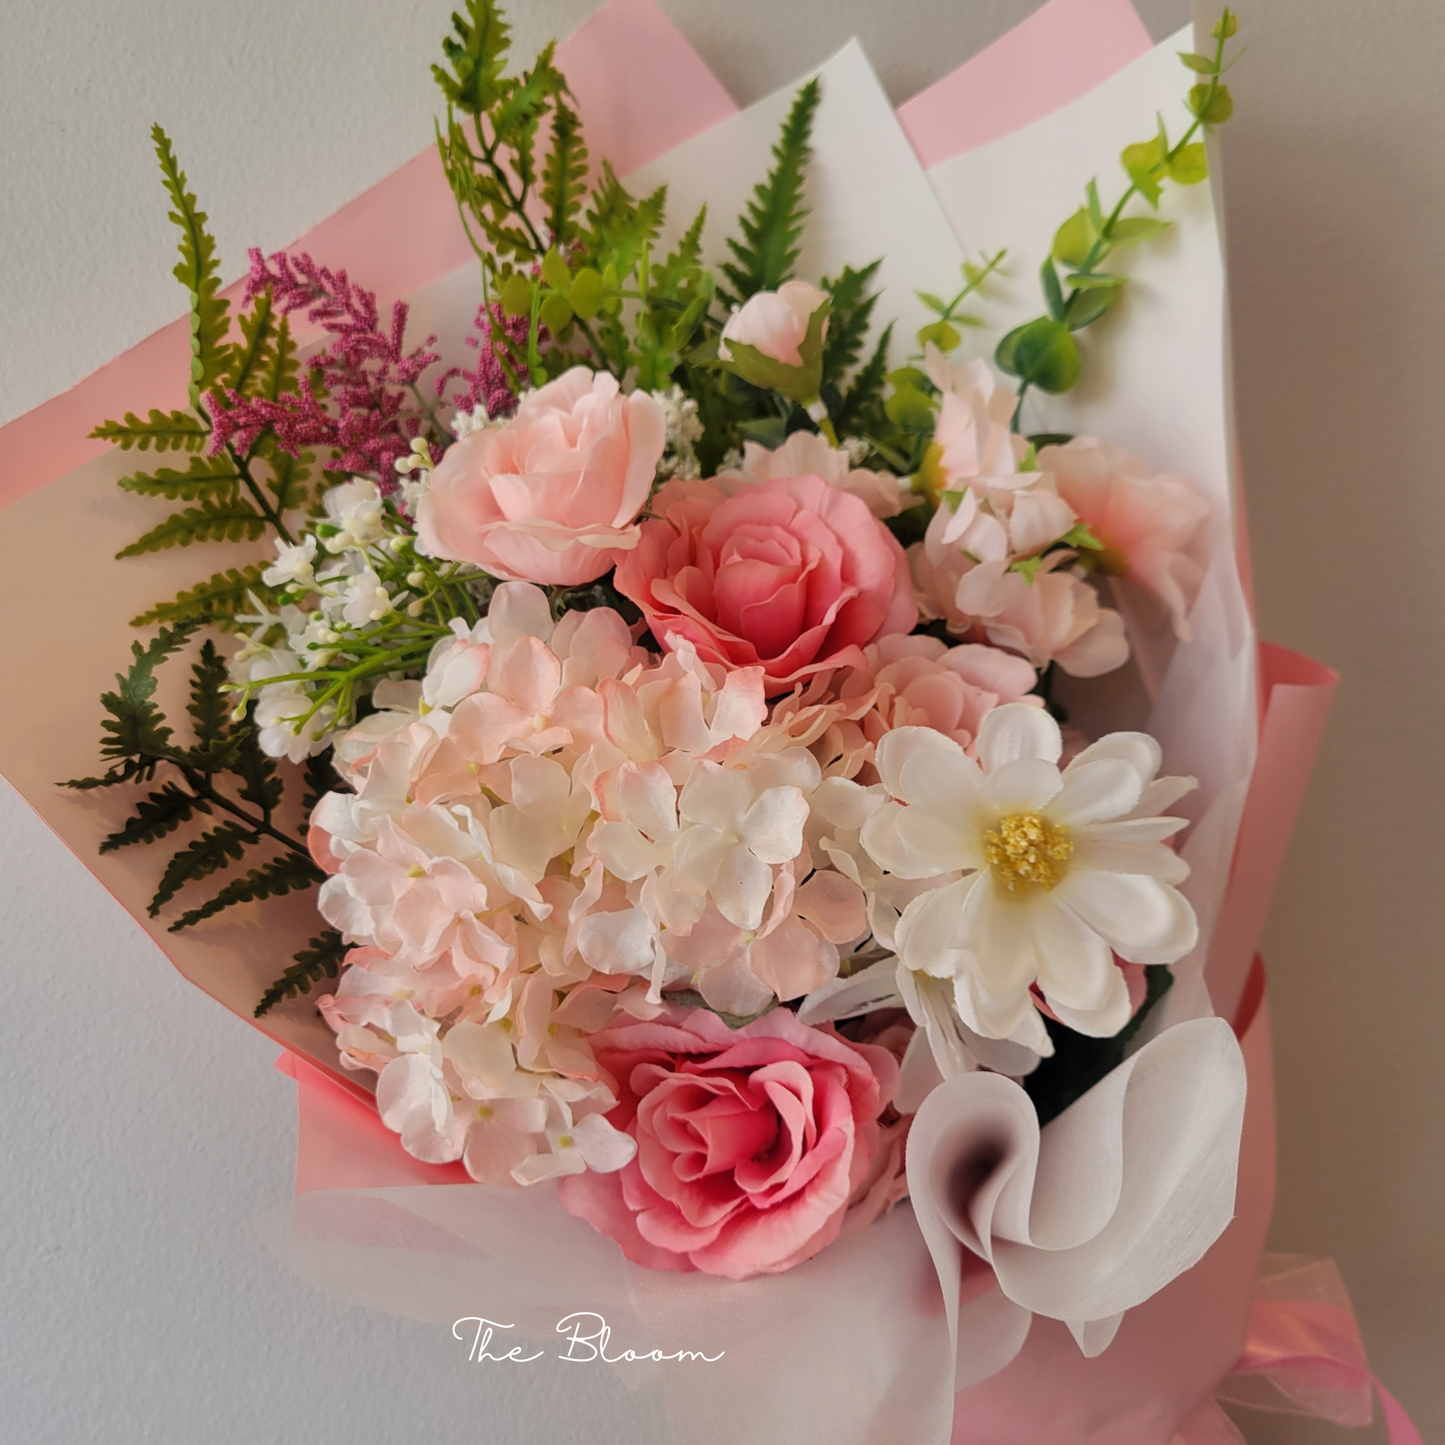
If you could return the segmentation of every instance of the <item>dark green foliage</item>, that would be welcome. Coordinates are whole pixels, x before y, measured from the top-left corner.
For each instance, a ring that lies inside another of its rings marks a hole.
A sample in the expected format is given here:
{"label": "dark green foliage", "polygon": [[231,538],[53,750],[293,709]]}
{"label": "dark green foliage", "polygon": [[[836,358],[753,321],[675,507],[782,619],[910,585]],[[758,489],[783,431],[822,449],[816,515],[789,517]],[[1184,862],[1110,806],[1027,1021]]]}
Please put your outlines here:
{"label": "dark green foliage", "polygon": [[823,383],[839,386],[847,373],[857,364],[866,340],[878,294],[868,289],[876,276],[882,260],[876,260],[861,269],[846,267],[836,279],[824,279],[822,285],[832,301],[828,334],[823,354]]}
{"label": "dark green foliage", "polygon": [[306,948],[293,955],[295,962],[263,994],[254,1012],[255,1017],[261,1017],[282,1001],[303,995],[323,978],[336,979],[349,948],[335,930],[327,929],[312,939]]}
{"label": "dark green foliage", "polygon": [[890,322],[883,332],[868,361],[858,370],[847,392],[842,395],[836,408],[830,407],[840,434],[875,434],[886,428],[886,417],[883,410],[883,393],[888,370],[888,355],[894,323]]}
{"label": "dark green foliage", "polygon": [[1047,1017],[1043,1020],[1056,1049],[1052,1057],[1046,1058],[1022,1082],[1037,1110],[1040,1126],[1046,1125],[1123,1062],[1126,1049],[1158,1002],[1166,995],[1174,981],[1171,971],[1165,966],[1150,966],[1146,971],[1146,997],[1125,1028],[1112,1038],[1100,1039],[1083,1036]]}
{"label": "dark green foliage", "polygon": [[449,103],[470,114],[477,114],[495,104],[500,95],[500,85],[510,43],[510,31],[499,7],[491,0],[467,0],[465,17],[454,11],[452,19],[455,36],[443,39],[442,48],[451,68],[450,73],[441,65],[433,65],[432,72]]}
{"label": "dark green foliage", "polygon": [[214,456],[192,455],[185,471],[160,466],[151,472],[133,474],[119,479],[118,486],[137,495],[159,496],[178,501],[195,501],[203,498],[212,500],[229,501],[237,496],[241,475],[227,455]]}
{"label": "dark green foliage", "polygon": [[324,877],[302,842],[279,829],[273,819],[283,800],[283,784],[275,762],[261,751],[253,721],[233,718],[225,661],[211,640],[204,641],[192,666],[188,713],[195,736],[183,745],[155,703],[156,668],[193,638],[194,625],[165,627],[149,645],[133,644],[131,665],[104,696],[101,753],[111,766],[104,776],[72,780],[66,786],[87,790],[152,781],[162,767],[173,774],[135,803],[131,816],[105,839],[101,852],[160,840],[197,816],[223,815],[214,827],[182,846],[170,859],[148,908],[153,918],[185,889],[241,861],[249,849],[263,844],[280,845],[286,851],[224,885],[211,899],[186,911],[171,926],[173,932],[212,916],[234,904],[296,891],[319,883]]}
{"label": "dark green foliage", "polygon": [[210,918],[228,907],[308,889],[324,881],[324,873],[308,859],[288,851],[273,858],[263,865],[228,883],[209,901],[182,914],[169,928],[172,933]]}
{"label": "dark green foliage", "polygon": [[727,245],[735,260],[720,267],[731,289],[731,300],[742,302],[758,291],[774,290],[794,273],[806,212],[802,206],[806,166],[810,155],[810,133],[821,95],[820,80],[815,77],[800,88],[773,151],[774,165],[765,180],[756,187],[739,224],[741,239],[729,238]]}

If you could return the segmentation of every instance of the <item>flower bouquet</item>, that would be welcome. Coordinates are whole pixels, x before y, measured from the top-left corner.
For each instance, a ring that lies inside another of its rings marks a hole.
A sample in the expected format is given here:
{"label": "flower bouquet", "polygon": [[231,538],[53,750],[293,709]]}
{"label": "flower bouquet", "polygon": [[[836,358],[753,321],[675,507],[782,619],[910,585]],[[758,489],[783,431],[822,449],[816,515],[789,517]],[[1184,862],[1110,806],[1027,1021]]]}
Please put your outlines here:
{"label": "flower bouquet", "polygon": [[[123,460],[73,473],[90,553],[117,552],[100,585],[140,635],[103,706],[101,769],[30,796],[164,936],[186,973],[284,1043],[302,1103],[297,1203],[268,1233],[294,1269],[347,1297],[414,1317],[551,1332],[559,1315],[597,1310],[618,1337],[675,1341],[713,1361],[664,1377],[677,1440],[1201,1440],[1225,1425],[1208,1395],[1243,1353],[1272,1187],[1268,1038],[1256,941],[1329,695],[1313,664],[1256,648],[1229,429],[1221,260],[1208,183],[1237,24],[1229,10],[1023,127],[949,147],[938,92],[893,114],[856,45],[787,93],[738,114],[678,36],[639,0],[614,0],[577,36],[515,72],[494,0],[467,0],[434,68],[443,108],[425,190],[393,188],[388,255],[435,225],[467,247],[467,266],[378,261],[401,293],[390,306],[312,246],[262,255],[233,293],[168,135],[154,135],[191,301],[189,389],[95,428]],[[39,538],[59,500],[51,486],[6,515]],[[12,730],[8,757],[59,756]],[[197,547],[226,552],[215,571],[190,564]]]}

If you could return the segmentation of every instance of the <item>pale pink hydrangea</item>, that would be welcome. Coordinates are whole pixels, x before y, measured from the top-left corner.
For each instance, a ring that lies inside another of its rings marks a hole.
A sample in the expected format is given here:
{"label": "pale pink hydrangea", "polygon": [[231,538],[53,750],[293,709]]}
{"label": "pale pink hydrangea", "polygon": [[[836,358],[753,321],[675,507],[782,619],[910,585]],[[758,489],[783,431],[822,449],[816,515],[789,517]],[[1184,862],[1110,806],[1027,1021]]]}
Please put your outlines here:
{"label": "pale pink hydrangea", "polygon": [[782,478],[816,475],[834,487],[858,497],[876,517],[887,518],[900,514],[904,484],[895,475],[855,466],[845,449],[832,446],[818,433],[802,430],[793,433],[779,448],[770,449],[751,441],[745,443],[741,465],[719,473],[712,481],[719,490],[730,496],[749,484]]}

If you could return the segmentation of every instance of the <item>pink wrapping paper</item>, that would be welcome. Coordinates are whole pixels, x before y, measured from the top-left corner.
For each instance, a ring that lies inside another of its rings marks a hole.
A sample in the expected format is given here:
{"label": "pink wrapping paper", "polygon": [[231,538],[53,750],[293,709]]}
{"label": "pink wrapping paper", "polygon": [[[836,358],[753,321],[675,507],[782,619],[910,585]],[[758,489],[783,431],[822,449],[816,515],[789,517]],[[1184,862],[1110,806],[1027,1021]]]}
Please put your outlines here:
{"label": "pink wrapping paper", "polygon": [[1151,49],[1150,35],[1128,0],[1050,0],[1035,13],[975,57],[898,108],[898,117],[925,169],[1025,127],[1087,92]]}

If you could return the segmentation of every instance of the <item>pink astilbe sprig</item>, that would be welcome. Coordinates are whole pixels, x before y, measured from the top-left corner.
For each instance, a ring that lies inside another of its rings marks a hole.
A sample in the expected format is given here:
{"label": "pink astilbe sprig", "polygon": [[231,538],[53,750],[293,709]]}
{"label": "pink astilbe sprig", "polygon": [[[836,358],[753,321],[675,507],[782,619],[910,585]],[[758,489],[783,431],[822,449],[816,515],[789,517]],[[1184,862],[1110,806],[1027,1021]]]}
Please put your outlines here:
{"label": "pink astilbe sprig", "polygon": [[350,282],[345,270],[333,271],[316,263],[308,254],[278,252],[269,257],[253,247],[245,292],[246,303],[269,288],[274,306],[283,316],[300,311],[332,337],[330,345],[311,359],[299,393],[275,400],[242,396],[231,390],[210,393],[207,400],[213,421],[212,455],[229,444],[246,451],[268,429],[282,448],[293,455],[318,446],[335,452],[332,469],[374,475],[385,492],[396,488],[395,460],[407,454],[426,420],[414,389],[419,378],[438,358],[434,336],[408,351],[404,349],[408,306],[400,300],[393,304],[389,329],[382,327],[375,294]]}
{"label": "pink astilbe sprig", "polygon": [[460,367],[449,368],[435,382],[437,398],[445,398],[448,385],[457,380],[465,384],[464,389],[453,392],[450,401],[458,410],[470,412],[481,404],[492,418],[510,415],[517,405],[517,396],[498,354],[501,336],[507,337],[517,351],[525,348],[529,322],[527,316],[507,317],[498,303],[484,304],[479,307],[473,322],[473,333],[466,337],[467,346],[479,352],[476,368],[470,370]]}

